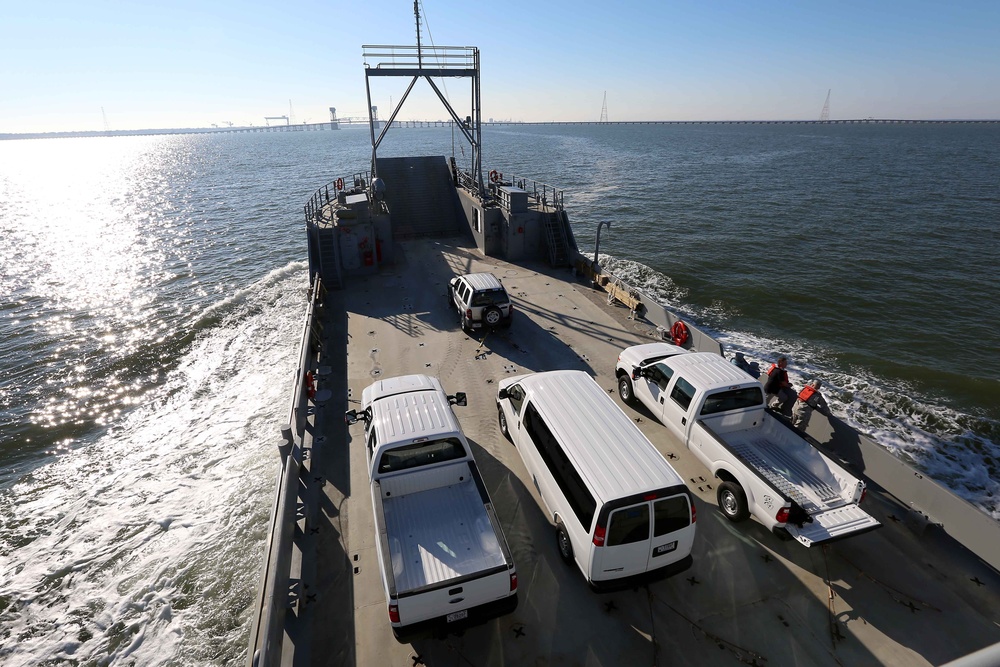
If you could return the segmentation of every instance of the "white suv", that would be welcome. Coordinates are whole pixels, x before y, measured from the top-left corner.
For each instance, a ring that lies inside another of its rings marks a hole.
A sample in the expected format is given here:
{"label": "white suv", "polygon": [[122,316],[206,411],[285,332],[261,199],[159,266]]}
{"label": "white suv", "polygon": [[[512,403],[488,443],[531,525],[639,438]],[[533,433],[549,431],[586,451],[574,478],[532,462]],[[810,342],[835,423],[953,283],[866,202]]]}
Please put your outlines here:
{"label": "white suv", "polygon": [[449,302],[458,310],[463,329],[474,329],[484,327],[495,328],[499,326],[506,328],[510,326],[513,313],[513,306],[500,280],[490,273],[474,273],[452,278],[449,284]]}

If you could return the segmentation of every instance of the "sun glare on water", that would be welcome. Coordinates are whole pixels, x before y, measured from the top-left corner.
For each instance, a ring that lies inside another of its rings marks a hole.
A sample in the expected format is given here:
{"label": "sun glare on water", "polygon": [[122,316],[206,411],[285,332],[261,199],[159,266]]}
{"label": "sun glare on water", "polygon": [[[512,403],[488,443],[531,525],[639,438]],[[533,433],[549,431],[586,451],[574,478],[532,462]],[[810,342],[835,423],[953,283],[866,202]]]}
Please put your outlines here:
{"label": "sun glare on water", "polygon": [[[156,302],[164,284],[191,278],[186,258],[187,232],[173,215],[164,193],[176,186],[176,173],[184,171],[185,137],[132,137],[13,141],[0,146],[3,165],[0,176],[0,212],[0,228],[5,240],[0,256],[4,267],[2,285],[17,330],[0,352],[23,367],[23,383],[38,385],[38,405],[29,421],[42,428],[107,423],[139,397],[139,388],[149,382],[136,377],[131,361],[154,341],[173,315]],[[71,430],[54,442],[70,442],[78,431]],[[107,367],[118,369],[109,373],[100,372]]]}

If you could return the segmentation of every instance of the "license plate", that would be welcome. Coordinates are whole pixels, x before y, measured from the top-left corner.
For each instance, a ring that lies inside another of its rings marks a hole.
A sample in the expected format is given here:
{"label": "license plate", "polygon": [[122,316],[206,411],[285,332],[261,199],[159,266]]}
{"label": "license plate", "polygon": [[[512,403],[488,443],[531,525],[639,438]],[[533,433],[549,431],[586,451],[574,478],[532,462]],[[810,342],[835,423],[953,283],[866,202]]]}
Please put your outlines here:
{"label": "license plate", "polygon": [[446,622],[451,623],[460,620],[468,618],[468,610],[464,610],[456,612],[446,615]]}
{"label": "license plate", "polygon": [[674,551],[677,547],[677,540],[672,542],[658,546],[654,550],[653,557],[657,556]]}

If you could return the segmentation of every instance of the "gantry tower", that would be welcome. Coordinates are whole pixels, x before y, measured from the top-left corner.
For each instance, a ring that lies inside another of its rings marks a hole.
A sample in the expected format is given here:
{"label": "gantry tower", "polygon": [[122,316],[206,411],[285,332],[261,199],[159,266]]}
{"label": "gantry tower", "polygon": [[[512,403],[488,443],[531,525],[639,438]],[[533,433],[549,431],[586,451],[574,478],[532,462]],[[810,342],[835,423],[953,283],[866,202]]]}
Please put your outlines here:
{"label": "gantry tower", "polygon": [[[421,44],[420,23],[418,0],[414,0],[414,10],[417,32],[417,47],[368,45],[363,46],[370,129],[372,142],[371,173],[376,176],[377,150],[418,79],[425,79],[438,97],[454,122],[471,146],[472,158],[471,172],[476,180],[480,195],[485,192],[483,180],[481,154],[481,111],[479,50],[475,47],[425,46]],[[370,82],[372,77],[411,77],[408,87],[376,137],[375,130],[378,124],[371,101],[371,87]],[[433,77],[467,78],[471,80],[471,113],[462,120],[434,82]]]}

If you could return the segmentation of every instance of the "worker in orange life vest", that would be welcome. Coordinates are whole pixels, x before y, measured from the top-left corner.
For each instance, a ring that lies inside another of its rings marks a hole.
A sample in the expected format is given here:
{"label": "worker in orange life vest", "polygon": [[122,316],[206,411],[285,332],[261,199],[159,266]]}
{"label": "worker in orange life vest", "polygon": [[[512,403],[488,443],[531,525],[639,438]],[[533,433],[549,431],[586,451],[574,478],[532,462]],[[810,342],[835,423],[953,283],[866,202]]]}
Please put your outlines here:
{"label": "worker in orange life vest", "polygon": [[767,379],[764,385],[764,389],[766,396],[767,406],[780,412],[785,412],[786,405],[795,398],[795,393],[789,381],[786,369],[788,357],[782,356],[767,370]]}
{"label": "worker in orange life vest", "polygon": [[821,379],[812,379],[799,393],[792,410],[792,422],[794,426],[804,430],[808,425],[812,412],[817,411],[824,415],[829,416],[829,409],[826,401],[819,390],[822,385]]}

